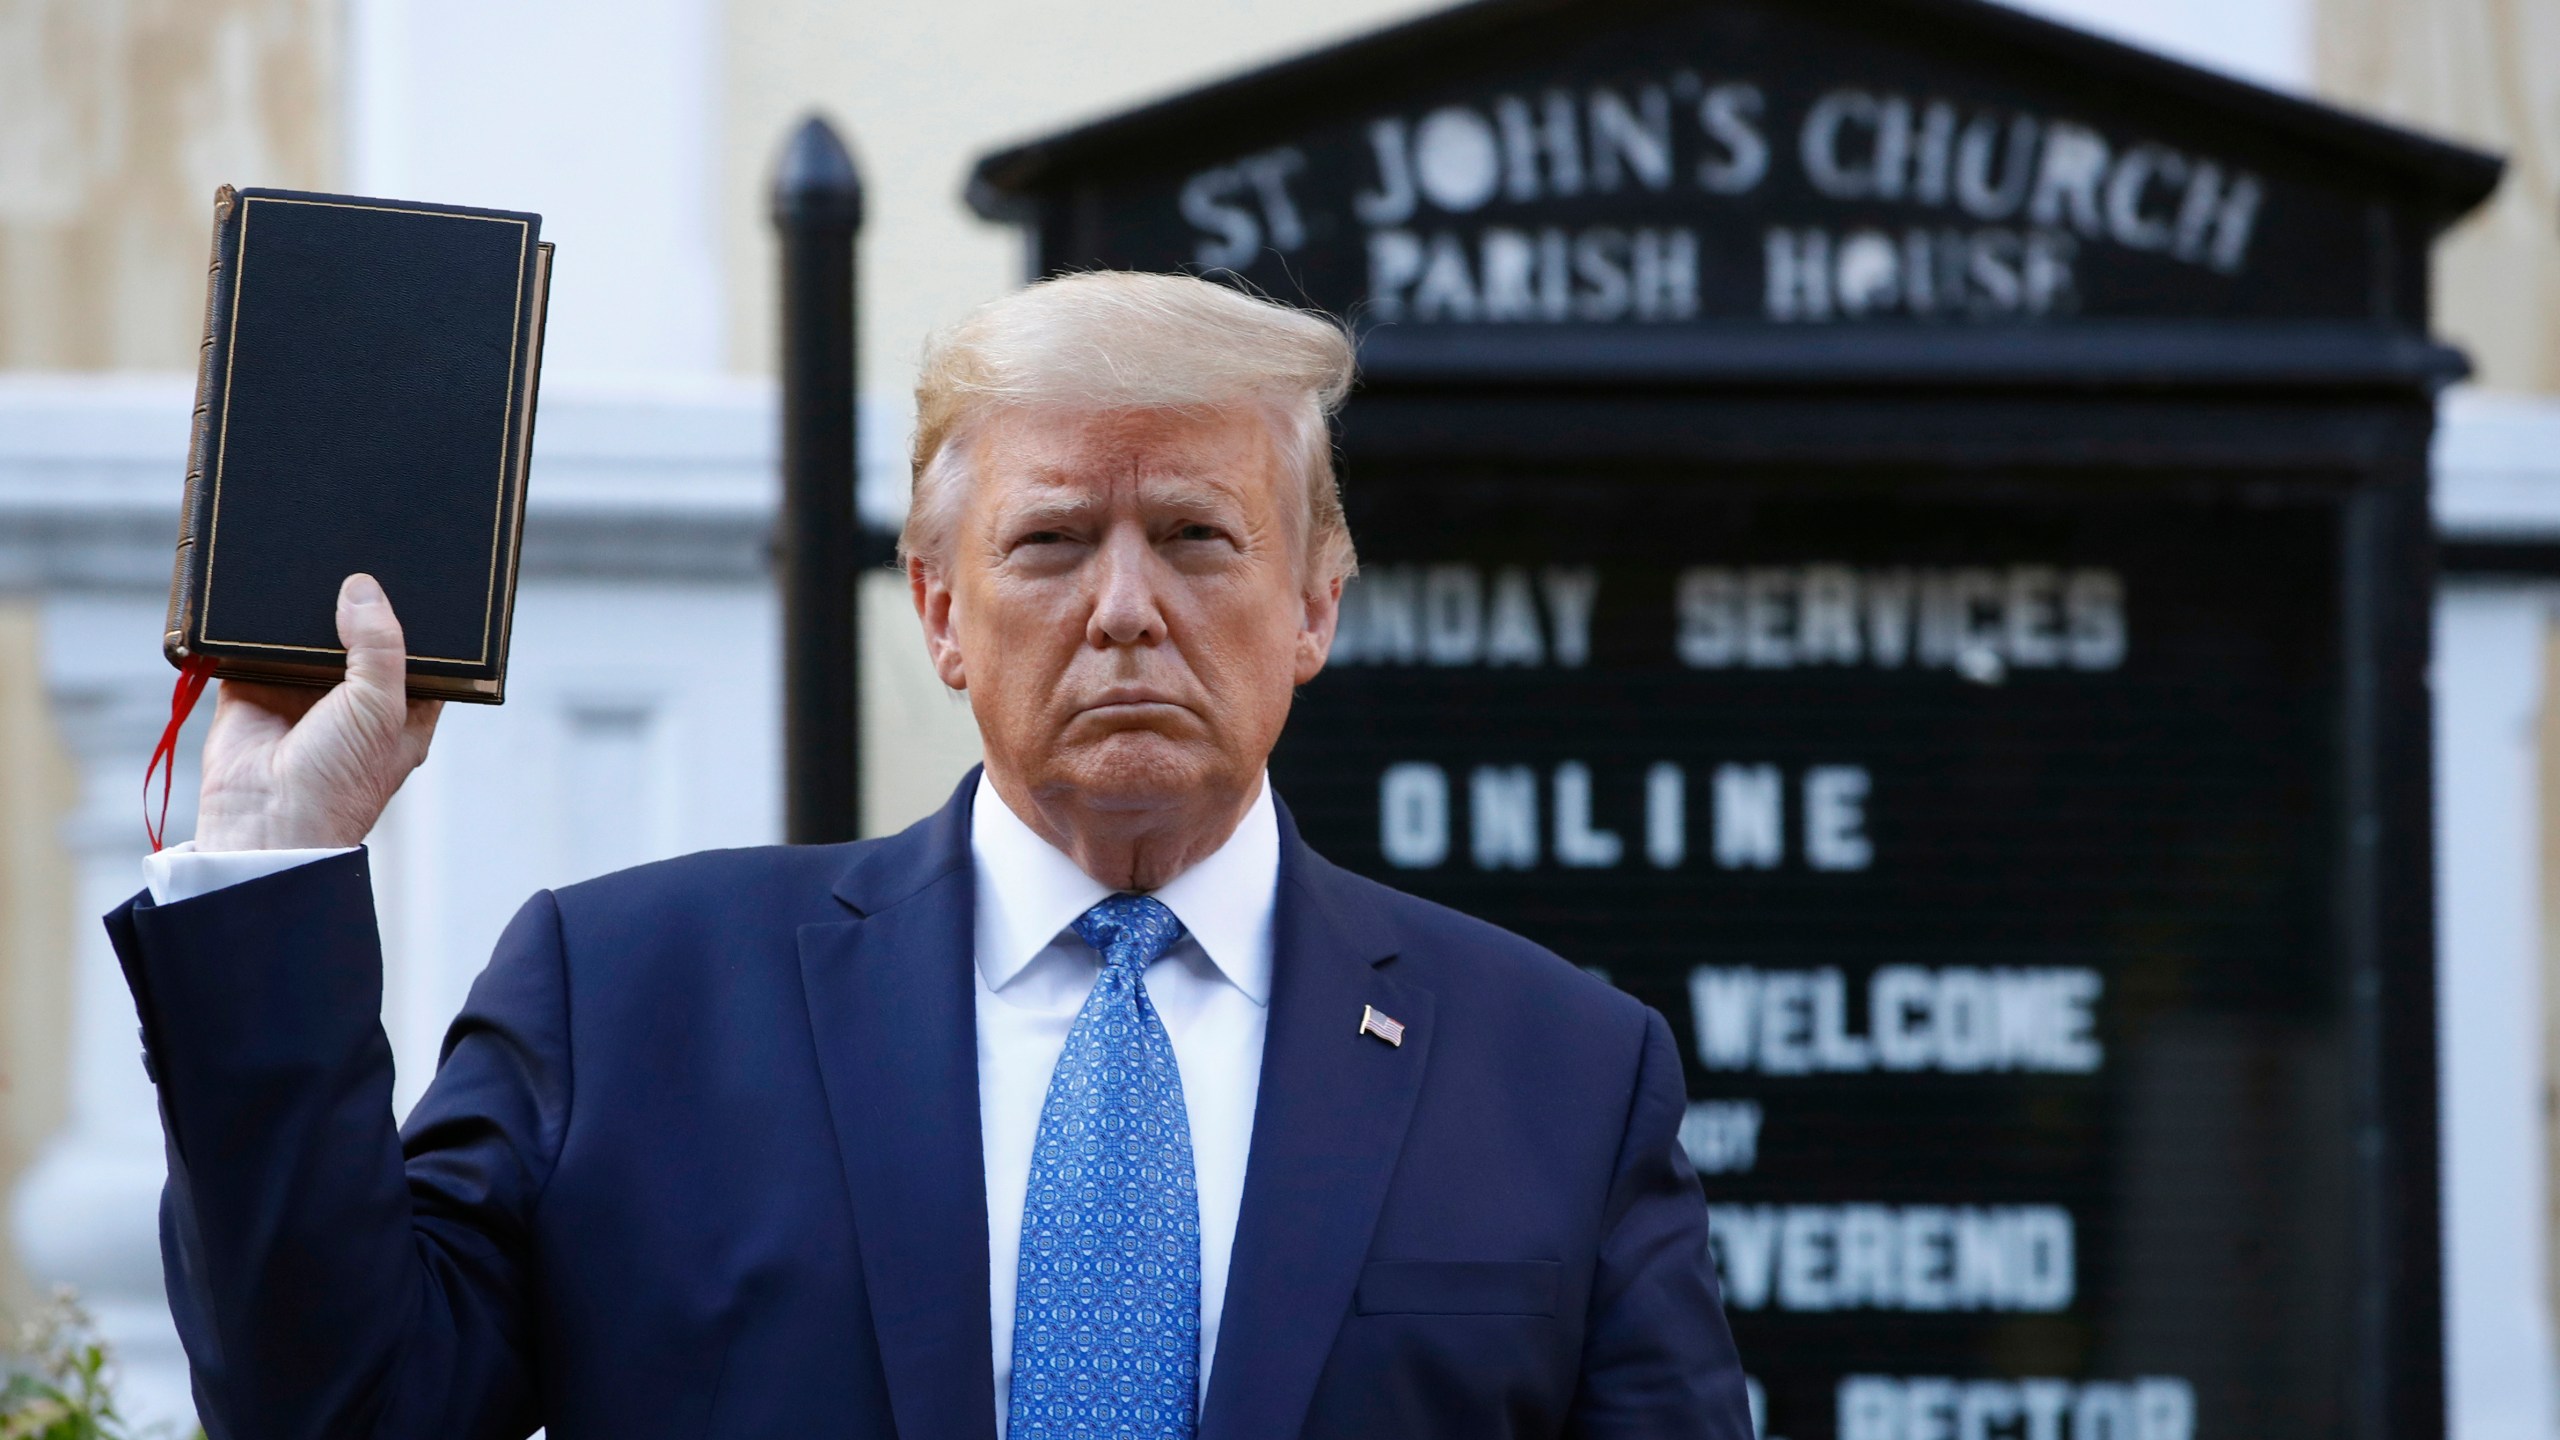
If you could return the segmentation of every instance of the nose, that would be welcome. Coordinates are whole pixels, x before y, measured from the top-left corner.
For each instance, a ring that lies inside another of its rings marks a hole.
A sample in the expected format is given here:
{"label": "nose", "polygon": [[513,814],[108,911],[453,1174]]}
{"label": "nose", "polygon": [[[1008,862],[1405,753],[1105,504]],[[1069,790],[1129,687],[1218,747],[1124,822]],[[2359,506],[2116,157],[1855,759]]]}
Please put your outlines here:
{"label": "nose", "polygon": [[1093,606],[1088,622],[1086,642],[1099,648],[1153,645],[1164,640],[1167,628],[1158,590],[1158,561],[1139,526],[1125,524],[1113,526],[1091,561],[1094,568]]}

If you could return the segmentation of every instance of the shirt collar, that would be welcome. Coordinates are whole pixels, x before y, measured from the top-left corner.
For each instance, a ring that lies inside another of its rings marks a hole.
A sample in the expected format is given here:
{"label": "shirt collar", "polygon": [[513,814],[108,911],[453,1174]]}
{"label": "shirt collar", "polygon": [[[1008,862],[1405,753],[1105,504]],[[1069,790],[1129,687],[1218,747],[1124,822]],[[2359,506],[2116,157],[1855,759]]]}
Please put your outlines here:
{"label": "shirt collar", "polygon": [[1272,969],[1271,938],[1279,862],[1279,839],[1276,812],[1267,775],[1261,781],[1255,802],[1222,846],[1154,892],[1181,921],[1222,975],[1258,1006],[1269,1005]]}
{"label": "shirt collar", "polygon": [[[1006,805],[982,771],[972,805],[971,844],[976,883],[976,961],[990,990],[1001,990],[1091,906],[1113,893],[1030,827]],[[1278,876],[1279,842],[1276,811],[1266,775],[1254,803],[1225,843],[1154,893],[1180,920],[1222,976],[1258,1005],[1268,1005],[1271,980],[1271,924]]]}

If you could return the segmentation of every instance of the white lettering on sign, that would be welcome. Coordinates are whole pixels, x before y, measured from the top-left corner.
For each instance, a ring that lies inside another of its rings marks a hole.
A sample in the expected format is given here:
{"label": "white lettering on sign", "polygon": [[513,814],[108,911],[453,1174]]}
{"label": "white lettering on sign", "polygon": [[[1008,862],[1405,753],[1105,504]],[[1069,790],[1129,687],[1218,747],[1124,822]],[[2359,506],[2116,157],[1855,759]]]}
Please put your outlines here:
{"label": "white lettering on sign", "polygon": [[1558,765],[1554,777],[1555,814],[1554,823],[1554,853],[1559,864],[1568,868],[1609,868],[1618,864],[1624,848],[1620,835],[1594,826],[1592,822],[1592,782],[1589,767],[1576,761]]}
{"label": "white lettering on sign", "polygon": [[2179,1377],[2144,1377],[2126,1381],[2083,1382],[2057,1378],[1971,1379],[1858,1375],[1845,1377],[1838,1386],[1835,1434],[1842,1440],[2096,1440],[2193,1440],[2198,1413],[2191,1382]]}
{"label": "white lettering on sign", "polygon": [[1807,771],[1804,782],[1805,859],[1812,869],[1827,871],[1862,871],[1871,865],[1874,851],[1864,829],[1864,803],[1872,784],[1864,768],[1848,766],[1819,766]]}
{"label": "white lettering on sign", "polygon": [[[1371,120],[1362,132],[1369,175],[1352,194],[1316,203],[1347,208],[1366,238],[1369,311],[1379,319],[1470,323],[1667,322],[1699,315],[1703,264],[1762,264],[1767,319],[1819,323],[1884,315],[2029,319],[2071,311],[2084,244],[2108,245],[2234,276],[2245,268],[2265,195],[2260,179],[2226,162],[2140,137],[2113,136],[2073,118],[1962,105],[1951,99],[1840,85],[1817,94],[1798,119],[1779,115],[1759,82],[1678,70],[1652,81],[1504,93]],[[1197,171],[1180,186],[1177,208],[1196,233],[1195,260],[1205,268],[1241,268],[1268,250],[1285,256],[1308,243],[1307,205],[1291,188],[1307,168],[1302,150],[1283,146]],[[1859,208],[1860,220],[1843,228],[1814,215],[1766,230],[1759,254],[1706,255],[1697,230],[1677,225],[1542,223],[1537,207],[1589,197],[1752,196],[1784,160],[1822,201]],[[1904,208],[1907,218],[1876,217],[1877,206]],[[1491,206],[1503,211],[1498,224],[1476,225]]]}
{"label": "white lettering on sign", "polygon": [[1784,825],[1781,774],[1777,766],[1729,764],[1718,766],[1714,774],[1714,862],[1723,869],[1774,869],[1782,862]]}
{"label": "white lettering on sign", "polygon": [[2053,1312],[2068,1308],[2076,1295],[2075,1228],[2070,1212],[2056,1205],[1960,1206],[1842,1204],[1711,1206],[1710,1245],[1727,1304],[1737,1309],[1818,1312],[1865,1309],[1930,1313],[1958,1311]]}
{"label": "white lettering on sign", "polygon": [[1678,868],[1686,858],[1686,780],[1682,767],[1670,762],[1657,762],[1646,771],[1645,812],[1646,855],[1650,863],[1657,869]]}
{"label": "white lettering on sign", "polygon": [[1747,1101],[1697,1101],[1687,1105],[1677,1136],[1693,1168],[1701,1174],[1727,1174],[1748,1172],[1756,1163],[1756,1153],[1763,1117],[1759,1103]]}
{"label": "white lettering on sign", "polygon": [[[1865,767],[1815,764],[1801,771],[1796,824],[1789,826],[1788,775],[1778,764],[1728,763],[1713,767],[1711,796],[1712,864],[1723,870],[1772,870],[1785,863],[1791,832],[1806,868],[1828,872],[1862,872],[1875,862],[1865,812],[1873,781]],[[1476,765],[1466,777],[1468,855],[1475,868],[1486,871],[1531,869],[1550,859],[1564,869],[1607,869],[1629,863],[1628,835],[1597,822],[1599,784],[1591,765],[1565,760],[1544,776],[1528,765]],[[1451,779],[1443,767],[1423,760],[1390,764],[1381,774],[1379,796],[1380,851],[1397,868],[1428,869],[1446,862],[1452,851]],[[1640,788],[1642,849],[1646,863],[1658,869],[1678,869],[1689,857],[1687,774],[1676,762],[1655,762],[1642,772]]]}
{"label": "white lettering on sign", "polygon": [[1478,870],[1533,869],[1539,860],[1537,776],[1529,766],[1479,766],[1470,775],[1469,797],[1472,839],[1471,854]]}
{"label": "white lettering on sign", "polygon": [[1681,71],[1663,83],[1497,95],[1484,105],[1446,104],[1413,121],[1399,115],[1377,119],[1366,128],[1375,180],[1351,200],[1356,216],[1369,227],[1401,226],[1428,207],[1452,216],[1474,212],[1497,196],[1514,205],[1592,194],[1664,192],[1674,189],[1682,148],[1693,135],[1679,117],[1690,106],[1699,151],[1693,173],[1699,187],[1726,194],[1748,192],[1767,171],[1767,145],[1760,132],[1761,95],[1749,83],[1704,88],[1696,75]]}
{"label": "white lettering on sign", "polygon": [[1848,666],[1949,668],[1970,679],[1996,683],[2012,668],[2105,671],[2123,665],[2128,641],[2124,583],[2114,571],[2034,565],[1945,569],[1865,569],[1836,564],[1746,568],[1699,566],[1682,571],[1675,586],[1676,651],[1683,664],[1700,669]]}
{"label": "white lettering on sign", "polygon": [[1696,1053],[1707,1069],[1781,1076],[1886,1071],[2093,1073],[2103,1063],[2103,1045],[2095,1036],[2096,1009],[2104,984],[2098,971],[2081,967],[2003,968],[1890,965],[1875,970],[1867,981],[1865,1029],[1849,1019],[1849,984],[1838,968],[1793,969],[1699,966],[1690,975]]}
{"label": "white lettering on sign", "polygon": [[1694,182],[1711,193],[1734,194],[1754,189],[1767,169],[1767,145],[1757,129],[1760,98],[1752,86],[1706,88],[1685,72],[1667,83],[1494,97],[1487,106],[1446,105],[1409,124],[1404,117],[1382,117],[1367,128],[1376,181],[1352,199],[1352,211],[1368,228],[1368,307],[1378,319],[1459,322],[1661,322],[1691,319],[1699,313],[1701,252],[1697,234],[1689,227],[1492,225],[1476,231],[1412,224],[1430,210],[1449,217],[1468,215],[1498,197],[1514,207],[1587,194],[1662,193],[1675,189],[1682,132],[1677,112],[1693,102],[1704,148],[1694,161]]}
{"label": "white lettering on sign", "polygon": [[1305,168],[1305,155],[1294,147],[1282,147],[1199,172],[1187,180],[1178,199],[1182,214],[1202,234],[1194,257],[1206,269],[1241,269],[1251,263],[1266,246],[1284,253],[1300,249],[1307,239],[1304,224],[1288,186],[1290,178]]}
{"label": "white lettering on sign", "polygon": [[1729,83],[1706,89],[1697,106],[1698,122],[1706,143],[1693,171],[1700,189],[1716,195],[1738,195],[1754,190],[1767,173],[1771,153],[1761,127],[1766,101],[1758,86],[1747,83]]}
{"label": "white lettering on sign", "polygon": [[1591,629],[1599,582],[1596,570],[1585,567],[1483,567],[1465,564],[1382,565],[1365,570],[1344,587],[1330,664],[1580,668],[1591,658]]}
{"label": "white lettering on sign", "polygon": [[2078,301],[2074,283],[2078,240],[2066,232],[1991,227],[1969,230],[1911,228],[1896,233],[1867,227],[1841,234],[1818,226],[1769,228],[1764,243],[1765,314],[1771,320],[1816,322],[1900,313],[1926,318],[2039,318],[2071,311]]}
{"label": "white lettering on sign", "polygon": [[1416,761],[1389,766],[1382,776],[1380,790],[1381,850],[1389,864],[1402,868],[1432,868],[1444,862],[1449,851],[1449,787],[1445,772],[1438,766]]}
{"label": "white lettering on sign", "polygon": [[2106,242],[2235,275],[2244,263],[2263,195],[2257,178],[2147,140],[2118,147],[2092,127],[2066,119],[1979,112],[1964,117],[1952,102],[1844,86],[1824,93],[1811,106],[1798,133],[1798,157],[1809,185],[1829,200],[1864,203],[1885,202],[1959,214],[1975,225],[1922,223],[1843,230],[1817,223],[1768,229],[1763,254],[1766,317],[1781,322],[1820,322],[1892,314],[1921,317],[2034,318],[2070,312],[2077,304],[2076,270],[2083,242]]}
{"label": "white lettering on sign", "polygon": [[1597,226],[1584,229],[1487,227],[1471,240],[1455,230],[1380,229],[1368,236],[1369,307],[1381,321],[1677,321],[1699,313],[1699,241],[1693,229]]}

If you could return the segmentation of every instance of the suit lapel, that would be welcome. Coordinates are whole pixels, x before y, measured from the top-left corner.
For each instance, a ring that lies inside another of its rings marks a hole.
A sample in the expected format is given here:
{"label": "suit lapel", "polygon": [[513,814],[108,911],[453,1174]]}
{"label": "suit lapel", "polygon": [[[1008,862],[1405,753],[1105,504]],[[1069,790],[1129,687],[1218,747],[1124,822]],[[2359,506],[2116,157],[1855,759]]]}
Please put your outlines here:
{"label": "suit lapel", "polygon": [[[1323,1364],[1347,1313],[1427,1066],[1433,1036],[1431,995],[1376,968],[1394,953],[1389,933],[1352,881],[1307,849],[1283,808],[1279,902],[1275,909],[1273,988],[1254,1130],[1201,1440],[1296,1436],[1301,1429]],[[1401,1047],[1359,1031],[1364,1008],[1371,1006],[1405,1025]]]}
{"label": "suit lapel", "polygon": [[823,1082],[851,1197],[870,1305],[899,1434],[994,1439],[986,1209],[977,1080],[972,968],[974,882],[967,841],[974,772],[943,811],[920,826],[864,851],[836,889],[858,918],[800,929],[803,980]]}

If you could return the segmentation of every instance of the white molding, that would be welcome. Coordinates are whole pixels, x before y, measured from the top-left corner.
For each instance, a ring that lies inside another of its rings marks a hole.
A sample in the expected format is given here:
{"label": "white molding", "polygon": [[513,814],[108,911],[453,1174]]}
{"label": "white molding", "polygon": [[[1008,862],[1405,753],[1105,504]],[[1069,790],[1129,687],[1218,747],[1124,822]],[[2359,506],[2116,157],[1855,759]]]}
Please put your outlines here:
{"label": "white molding", "polygon": [[348,141],[345,187],[355,193],[537,212],[560,251],[552,291],[548,366],[553,375],[718,374],[725,362],[727,300],[719,186],[723,25],[720,0],[349,0],[341,123]]}
{"label": "white molding", "polygon": [[[719,378],[547,386],[540,405],[529,492],[524,578],[742,579],[767,573],[769,537],[778,496],[776,399],[770,381]],[[193,378],[173,375],[0,375],[0,591],[144,589],[165,594],[187,456]]]}
{"label": "white molding", "polygon": [[2458,388],[2444,397],[2433,454],[2433,506],[2440,534],[2453,540],[2560,540],[2560,398],[2506,394]]}
{"label": "white molding", "polygon": [[[550,386],[540,409],[507,707],[452,706],[439,729],[435,754],[373,836],[375,884],[384,919],[386,1012],[401,1103],[412,1102],[431,1072],[440,1034],[509,914],[536,887],[580,880],[593,865],[776,839],[779,827],[777,623],[766,550],[776,502],[774,397],[769,383],[725,380],[655,380],[636,384]],[[82,800],[61,831],[75,863],[69,1115],[10,1196],[10,1230],[31,1277],[76,1284],[120,1356],[130,1419],[191,1423],[187,1376],[160,1280],[156,1207],[165,1172],[158,1115],[138,1060],[133,1006],[96,917],[139,888],[141,774],[167,712],[172,676],[158,646],[192,410],[191,376],[0,376],[0,586],[41,599],[43,679],[53,715],[78,767]],[[604,856],[573,844],[562,816],[612,805],[627,784],[653,797],[641,834]],[[172,837],[190,834],[203,712],[182,744],[169,813]],[[577,721],[602,700],[645,727],[638,747]]]}
{"label": "white molding", "polygon": [[2462,583],[2448,586],[2437,601],[2435,671],[2439,1054],[2448,1433],[2452,1440],[2551,1437],[2560,1418],[2560,1390],[2547,1258],[2550,1244],[2546,1173],[2542,815],[2538,723],[2550,698],[2545,652],[2560,585]]}

